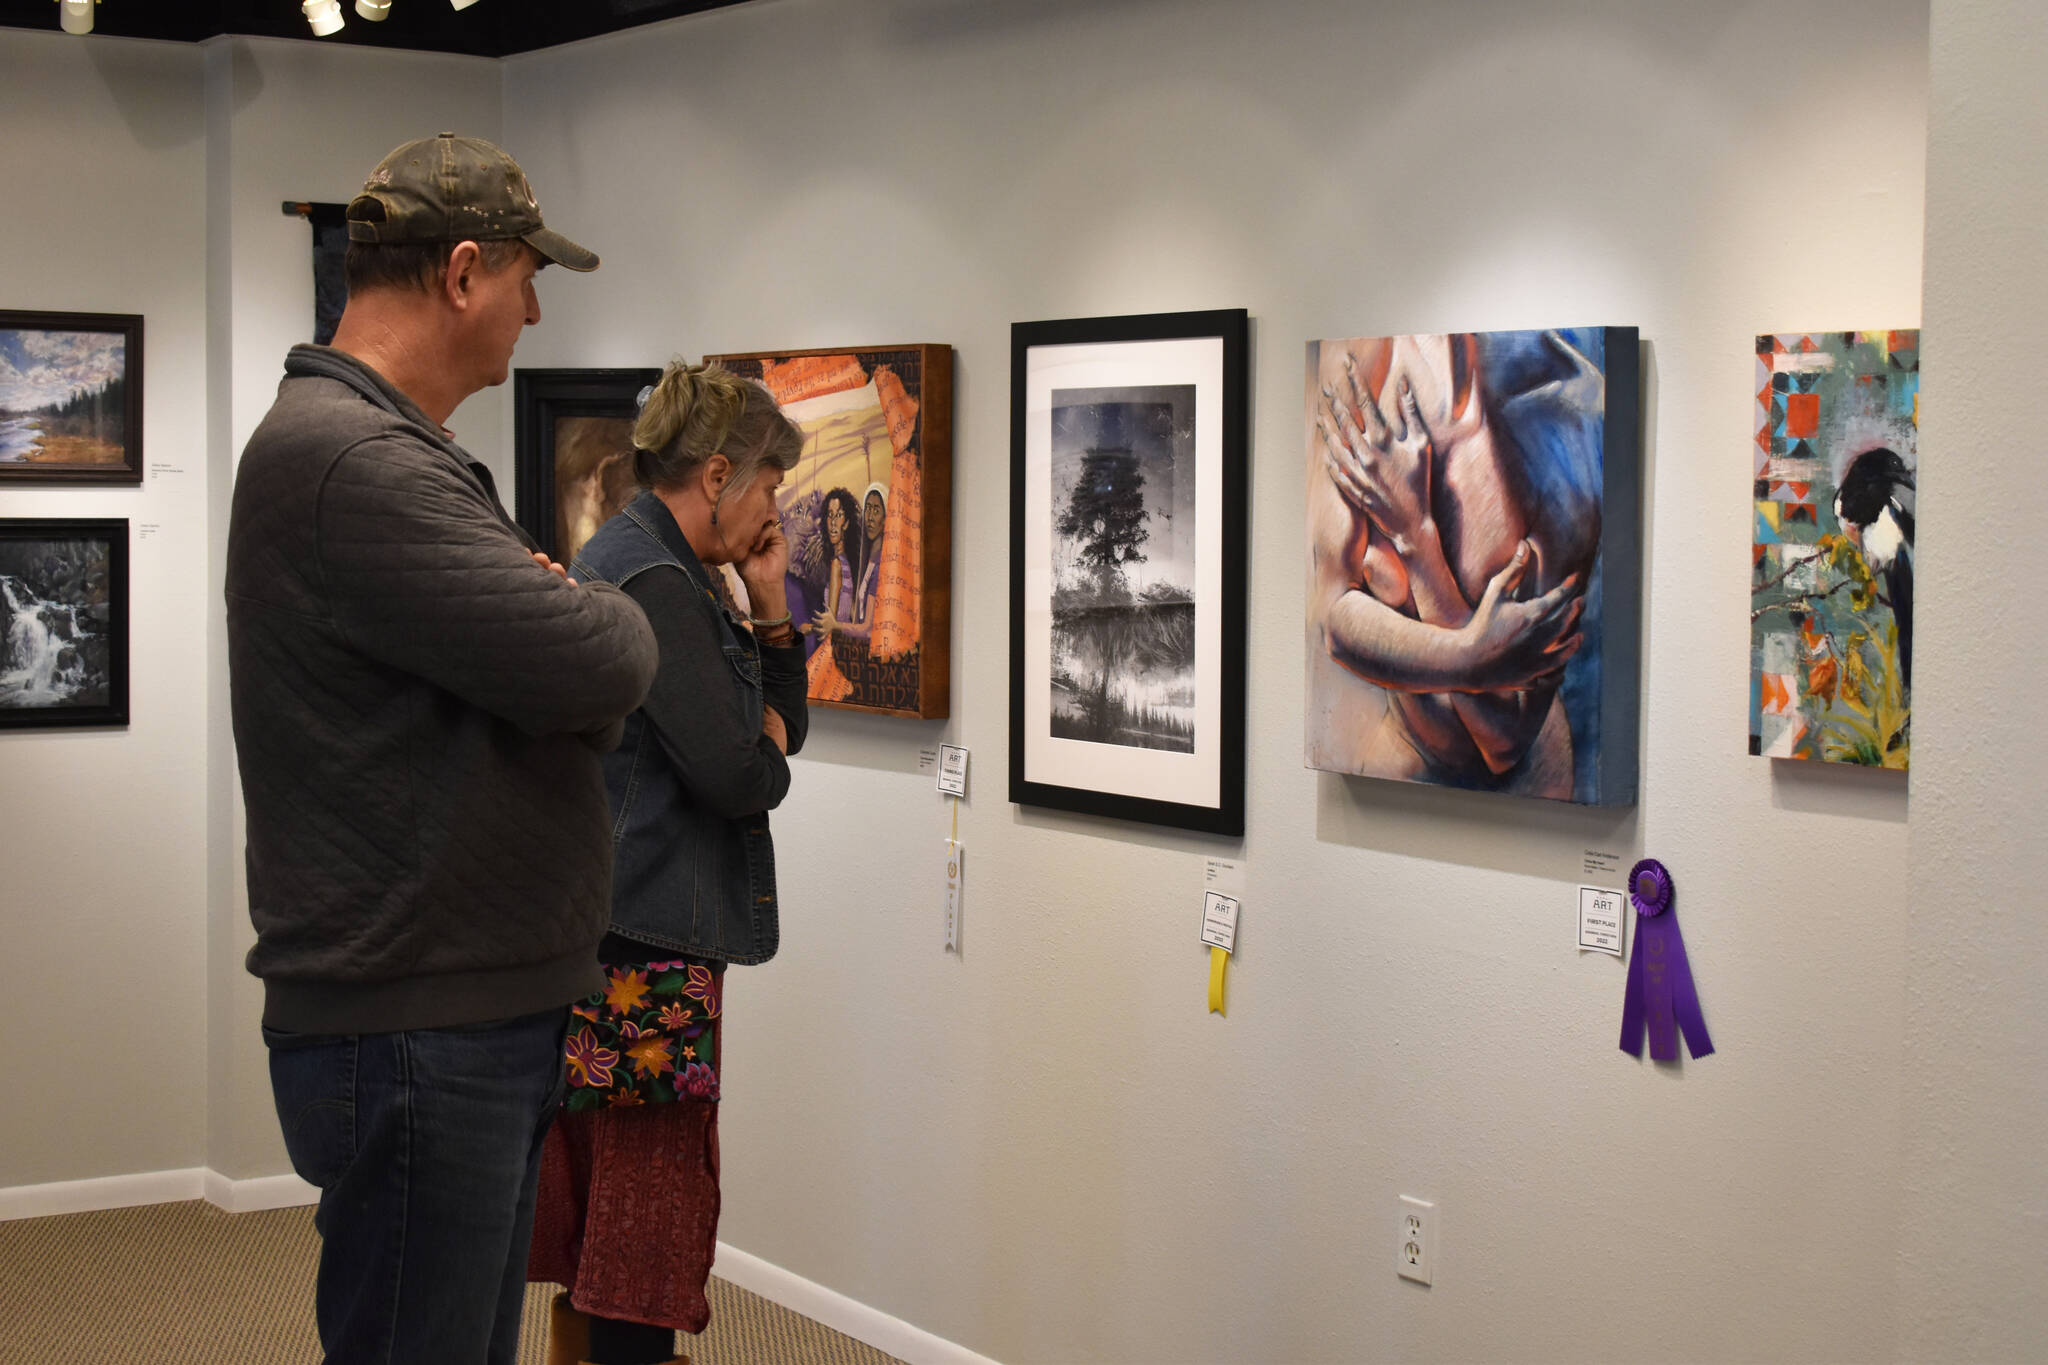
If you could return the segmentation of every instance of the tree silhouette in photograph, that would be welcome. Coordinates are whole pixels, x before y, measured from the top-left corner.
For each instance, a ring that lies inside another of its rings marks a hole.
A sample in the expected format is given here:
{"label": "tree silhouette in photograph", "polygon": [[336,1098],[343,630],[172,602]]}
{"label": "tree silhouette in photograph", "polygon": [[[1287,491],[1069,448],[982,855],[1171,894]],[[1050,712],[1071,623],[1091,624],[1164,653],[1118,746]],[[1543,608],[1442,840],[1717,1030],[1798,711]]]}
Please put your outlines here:
{"label": "tree silhouette in photograph", "polygon": [[1080,560],[1095,574],[1099,601],[1106,604],[1129,596],[1122,565],[1146,560],[1141,548],[1151,534],[1145,524],[1144,478],[1137,456],[1129,447],[1090,447],[1085,451],[1079,476],[1056,526],[1057,533],[1078,543]]}
{"label": "tree silhouette in photograph", "polygon": [[1144,492],[1146,482],[1138,457],[1130,447],[1098,446],[1086,448],[1075,484],[1055,524],[1055,532],[1073,545],[1085,579],[1056,592],[1054,610],[1057,627],[1068,643],[1071,659],[1091,659],[1096,668],[1086,721],[1072,737],[1153,747],[1189,748],[1193,737],[1185,723],[1145,706],[1133,711],[1115,694],[1116,679],[1132,669],[1182,665],[1192,654],[1191,607],[1179,590],[1162,588],[1156,594],[1134,594],[1126,575],[1127,566],[1148,560],[1144,547],[1150,536]]}

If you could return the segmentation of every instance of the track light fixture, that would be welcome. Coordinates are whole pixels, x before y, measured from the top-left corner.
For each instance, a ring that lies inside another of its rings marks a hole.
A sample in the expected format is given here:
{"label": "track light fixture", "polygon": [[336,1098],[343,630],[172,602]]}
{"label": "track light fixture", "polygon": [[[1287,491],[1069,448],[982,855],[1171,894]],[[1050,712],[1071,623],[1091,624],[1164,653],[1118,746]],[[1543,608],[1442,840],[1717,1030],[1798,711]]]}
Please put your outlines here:
{"label": "track light fixture", "polygon": [[467,8],[476,2],[476,0],[450,0],[451,8],[457,11],[460,11]]}
{"label": "track light fixture", "polygon": [[94,25],[94,15],[93,6],[97,0],[59,0],[61,29],[66,33],[83,34],[91,32]]}
{"label": "track light fixture", "polygon": [[340,8],[340,0],[303,0],[302,11],[314,35],[324,37],[339,31],[346,24]]}
{"label": "track light fixture", "polygon": [[355,7],[357,14],[363,19],[375,22],[385,20],[390,12],[392,0],[356,0]]}

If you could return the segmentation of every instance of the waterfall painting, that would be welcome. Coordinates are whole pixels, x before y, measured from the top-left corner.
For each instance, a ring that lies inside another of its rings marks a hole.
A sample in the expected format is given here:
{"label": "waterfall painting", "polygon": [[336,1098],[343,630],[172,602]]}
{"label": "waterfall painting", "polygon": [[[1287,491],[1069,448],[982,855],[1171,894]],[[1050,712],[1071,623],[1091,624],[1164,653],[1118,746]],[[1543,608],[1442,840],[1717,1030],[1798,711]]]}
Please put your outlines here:
{"label": "waterfall painting", "polygon": [[1017,324],[1013,331],[1011,799],[1016,802],[1218,833],[1243,832],[1247,314],[1228,311]]}
{"label": "waterfall painting", "polygon": [[138,316],[9,311],[0,311],[0,483],[39,482],[114,484],[142,481],[142,318]]}
{"label": "waterfall painting", "polygon": [[0,727],[124,725],[128,722],[128,524],[125,520],[73,519],[0,519]]}

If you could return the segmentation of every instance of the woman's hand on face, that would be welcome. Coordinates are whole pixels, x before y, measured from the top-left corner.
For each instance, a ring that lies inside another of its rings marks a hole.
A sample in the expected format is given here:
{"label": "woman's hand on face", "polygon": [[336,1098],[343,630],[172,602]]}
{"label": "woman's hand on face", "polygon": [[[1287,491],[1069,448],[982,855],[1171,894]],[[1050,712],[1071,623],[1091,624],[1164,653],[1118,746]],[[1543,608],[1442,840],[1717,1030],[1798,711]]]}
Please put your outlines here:
{"label": "woman's hand on face", "polygon": [[784,582],[789,560],[789,547],[779,519],[769,523],[755,543],[733,565],[747,589],[753,615],[768,618],[784,613]]}

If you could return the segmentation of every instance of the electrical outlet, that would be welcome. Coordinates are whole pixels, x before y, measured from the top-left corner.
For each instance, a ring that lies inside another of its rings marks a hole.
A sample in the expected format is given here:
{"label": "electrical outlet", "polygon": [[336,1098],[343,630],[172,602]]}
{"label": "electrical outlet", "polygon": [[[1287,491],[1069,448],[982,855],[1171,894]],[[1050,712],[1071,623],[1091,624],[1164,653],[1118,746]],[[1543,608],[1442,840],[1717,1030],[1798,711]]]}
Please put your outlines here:
{"label": "electrical outlet", "polygon": [[1437,1211],[1435,1204],[1404,1195],[1400,1197],[1396,1245],[1397,1275],[1426,1285],[1431,1285],[1435,1253]]}

